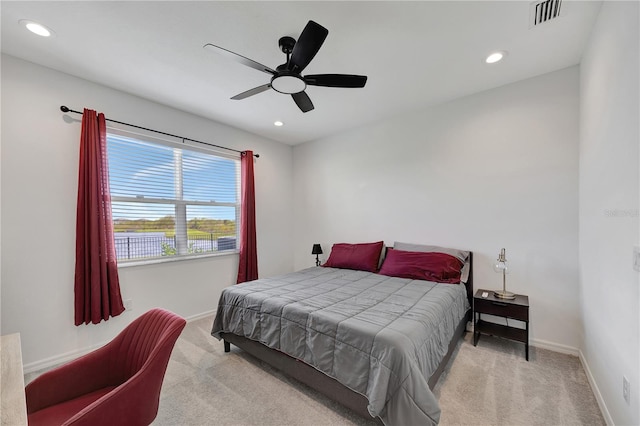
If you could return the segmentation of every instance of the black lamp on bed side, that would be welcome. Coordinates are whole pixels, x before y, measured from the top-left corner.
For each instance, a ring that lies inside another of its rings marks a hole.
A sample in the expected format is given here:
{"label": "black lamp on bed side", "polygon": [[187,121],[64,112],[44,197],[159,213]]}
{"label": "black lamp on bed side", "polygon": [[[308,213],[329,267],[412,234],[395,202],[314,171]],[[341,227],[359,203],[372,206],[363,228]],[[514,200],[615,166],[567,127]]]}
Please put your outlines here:
{"label": "black lamp on bed side", "polygon": [[323,254],[323,252],[320,244],[313,244],[312,253],[316,255],[316,266],[320,266],[319,254]]}

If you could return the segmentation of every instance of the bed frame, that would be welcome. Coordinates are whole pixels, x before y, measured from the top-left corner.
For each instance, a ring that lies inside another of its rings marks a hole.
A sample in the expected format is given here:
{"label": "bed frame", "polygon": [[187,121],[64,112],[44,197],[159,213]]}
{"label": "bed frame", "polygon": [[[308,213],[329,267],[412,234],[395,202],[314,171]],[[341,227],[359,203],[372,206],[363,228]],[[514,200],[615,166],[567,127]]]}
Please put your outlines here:
{"label": "bed frame", "polygon": [[[224,341],[224,352],[230,352],[230,345],[233,344],[248,353],[326,396],[352,410],[364,418],[373,419],[367,410],[368,400],[365,396],[348,388],[336,380],[317,370],[313,367],[280,351],[268,347],[260,343],[235,334],[225,333],[220,333]],[[467,321],[472,321],[472,307],[466,314],[460,321],[449,345],[448,350],[438,367],[428,380],[429,387],[433,389],[452,356],[459,339],[465,334]],[[466,284],[470,308],[473,306],[473,255],[470,251],[469,256],[470,271],[468,280]],[[374,419],[382,424],[379,418]]]}

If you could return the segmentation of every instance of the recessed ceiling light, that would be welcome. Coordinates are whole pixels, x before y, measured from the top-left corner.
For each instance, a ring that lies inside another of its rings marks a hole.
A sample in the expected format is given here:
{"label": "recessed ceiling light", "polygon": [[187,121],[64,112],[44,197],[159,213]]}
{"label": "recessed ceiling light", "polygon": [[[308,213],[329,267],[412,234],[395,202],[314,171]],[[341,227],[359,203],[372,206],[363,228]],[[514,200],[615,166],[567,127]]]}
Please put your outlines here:
{"label": "recessed ceiling light", "polygon": [[284,125],[285,124],[281,121],[275,121],[274,124],[274,126],[280,127]]}
{"label": "recessed ceiling light", "polygon": [[40,36],[47,37],[51,36],[53,33],[53,31],[43,25],[33,21],[27,20],[20,20],[19,23],[23,25],[30,31]]}
{"label": "recessed ceiling light", "polygon": [[504,57],[508,56],[506,51],[497,51],[492,53],[486,57],[485,62],[488,64],[492,64],[501,61]]}

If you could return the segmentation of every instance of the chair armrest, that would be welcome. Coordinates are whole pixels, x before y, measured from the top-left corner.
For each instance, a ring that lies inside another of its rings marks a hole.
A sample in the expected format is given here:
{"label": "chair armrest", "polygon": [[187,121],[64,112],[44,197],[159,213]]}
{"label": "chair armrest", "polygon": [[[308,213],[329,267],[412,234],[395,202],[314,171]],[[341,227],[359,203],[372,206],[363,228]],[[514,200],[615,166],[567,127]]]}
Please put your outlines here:
{"label": "chair armrest", "polygon": [[57,368],[44,373],[29,383],[25,388],[27,407],[27,413],[31,413],[42,409],[80,396],[113,384],[109,383],[108,357],[111,352],[109,344]]}

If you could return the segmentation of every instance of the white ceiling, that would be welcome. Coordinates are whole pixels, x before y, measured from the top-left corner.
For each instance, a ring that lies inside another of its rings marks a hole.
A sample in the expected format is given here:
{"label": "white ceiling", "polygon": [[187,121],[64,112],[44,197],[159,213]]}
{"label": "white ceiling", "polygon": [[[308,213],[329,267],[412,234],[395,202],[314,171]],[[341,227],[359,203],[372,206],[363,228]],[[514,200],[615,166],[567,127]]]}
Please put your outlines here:
{"label": "white ceiling", "polygon": [[[502,85],[578,64],[602,2],[563,0],[561,18],[529,30],[529,1],[444,1],[404,2],[392,1],[318,2],[308,1],[262,2],[158,1],[127,2],[91,1],[1,2],[2,52],[279,141],[294,145]],[[273,68],[286,61],[277,44],[280,37],[286,35],[297,38],[310,18],[326,27],[329,34],[322,48],[303,74],[339,73],[368,75],[367,86],[361,89],[308,87],[307,92],[316,108],[303,114],[290,97],[271,90],[240,101],[229,100],[231,96],[269,82],[270,76],[202,48],[206,42],[219,45]],[[55,31],[55,37],[43,38],[31,34],[17,22],[22,19],[37,21]],[[493,50],[505,50],[510,53],[502,63],[490,65],[483,64],[484,57]],[[104,111],[108,117],[128,121],[114,112]],[[279,128],[272,125],[276,119],[286,124]],[[86,105],[67,105],[75,110]]]}

